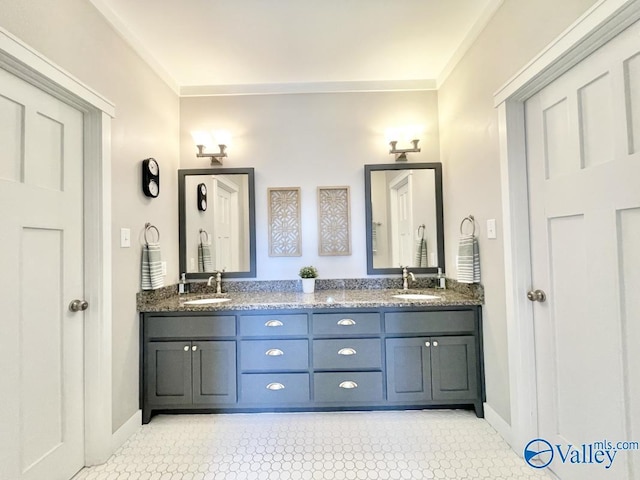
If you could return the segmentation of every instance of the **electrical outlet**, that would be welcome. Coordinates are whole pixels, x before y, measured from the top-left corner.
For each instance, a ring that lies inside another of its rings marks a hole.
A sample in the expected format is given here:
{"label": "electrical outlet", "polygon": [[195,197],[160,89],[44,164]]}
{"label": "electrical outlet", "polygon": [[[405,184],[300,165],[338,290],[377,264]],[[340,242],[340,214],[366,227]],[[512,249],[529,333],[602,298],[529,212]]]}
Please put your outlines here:
{"label": "electrical outlet", "polygon": [[161,272],[163,276],[166,276],[167,274],[167,265],[166,261],[162,261],[161,264]]}

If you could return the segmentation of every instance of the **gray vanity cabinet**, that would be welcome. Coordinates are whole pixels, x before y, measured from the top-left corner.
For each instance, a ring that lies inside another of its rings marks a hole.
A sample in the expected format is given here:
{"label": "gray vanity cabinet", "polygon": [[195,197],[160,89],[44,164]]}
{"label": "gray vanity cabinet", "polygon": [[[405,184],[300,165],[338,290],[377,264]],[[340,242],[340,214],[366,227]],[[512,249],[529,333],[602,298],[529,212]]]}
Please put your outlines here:
{"label": "gray vanity cabinet", "polygon": [[209,312],[167,312],[142,314],[141,357],[141,405],[144,423],[148,422],[153,412],[204,411],[213,412],[370,409],[393,408],[474,407],[477,415],[483,416],[484,393],[480,306],[447,306],[257,310]]}
{"label": "gray vanity cabinet", "polygon": [[417,402],[429,400],[452,400],[463,401],[474,400],[478,394],[476,373],[478,368],[474,338],[470,336],[453,336],[445,337],[394,338],[386,340],[386,367],[388,400],[394,402]]}
{"label": "gray vanity cabinet", "polygon": [[143,340],[141,354],[143,358],[141,376],[141,402],[143,413],[143,423],[148,423],[153,410],[189,410],[199,408],[217,408],[236,404],[237,398],[236,365],[235,316],[206,316],[192,317],[183,315],[178,317],[150,316],[143,318]]}

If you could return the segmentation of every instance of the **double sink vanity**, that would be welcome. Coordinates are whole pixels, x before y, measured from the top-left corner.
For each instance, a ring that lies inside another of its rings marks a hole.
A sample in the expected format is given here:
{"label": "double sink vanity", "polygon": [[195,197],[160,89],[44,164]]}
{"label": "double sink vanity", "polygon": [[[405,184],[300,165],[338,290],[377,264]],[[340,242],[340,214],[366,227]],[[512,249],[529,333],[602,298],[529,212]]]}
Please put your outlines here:
{"label": "double sink vanity", "polygon": [[473,407],[478,416],[483,416],[483,379],[481,314],[478,299],[451,291],[430,290],[412,291],[372,289],[368,290],[321,290],[311,294],[291,292],[237,292],[219,295],[172,295],[139,304],[142,319],[141,340],[141,404],[144,424],[157,412],[228,412],[399,409],[438,407]]}
{"label": "double sink vanity", "polygon": [[[250,282],[256,275],[256,246],[254,172],[252,168],[179,170],[180,269],[199,293],[177,295],[175,286],[139,294],[138,303],[141,319],[140,403],[145,424],[157,412],[234,412],[405,409],[440,407],[473,408],[478,416],[483,416],[484,386],[482,342],[481,297],[461,288],[431,289],[433,278],[422,277],[408,289],[400,289],[408,274],[398,265],[407,265],[412,274],[435,274],[444,269],[444,241],[442,203],[442,175],[440,163],[401,163],[364,166],[367,275],[391,275],[395,278],[371,278],[339,281],[321,280],[314,294],[299,293],[299,281]],[[201,282],[224,269],[223,294]],[[222,222],[215,201],[223,196],[228,207]],[[226,239],[218,243],[216,232],[225,228]],[[419,254],[415,245],[416,235],[422,246]],[[204,196],[207,191],[212,193],[209,204]]]}

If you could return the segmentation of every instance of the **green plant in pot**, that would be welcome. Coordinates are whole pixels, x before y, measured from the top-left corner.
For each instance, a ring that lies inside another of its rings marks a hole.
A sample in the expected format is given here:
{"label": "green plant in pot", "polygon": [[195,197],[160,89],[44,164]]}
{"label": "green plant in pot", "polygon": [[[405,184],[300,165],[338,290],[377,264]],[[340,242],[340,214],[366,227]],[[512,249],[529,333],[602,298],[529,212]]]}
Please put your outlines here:
{"label": "green plant in pot", "polygon": [[316,268],[312,266],[305,266],[300,269],[299,274],[302,280],[302,287],[304,293],[313,293],[315,288],[315,279],[318,275],[318,272]]}

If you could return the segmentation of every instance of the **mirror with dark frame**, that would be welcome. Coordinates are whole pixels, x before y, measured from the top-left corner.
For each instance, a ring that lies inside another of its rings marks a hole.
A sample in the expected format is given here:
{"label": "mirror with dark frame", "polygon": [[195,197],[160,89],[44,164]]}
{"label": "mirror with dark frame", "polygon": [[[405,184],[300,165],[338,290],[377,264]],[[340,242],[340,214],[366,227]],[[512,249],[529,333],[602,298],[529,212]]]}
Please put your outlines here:
{"label": "mirror with dark frame", "polygon": [[439,267],[444,272],[445,261],[444,252],[443,208],[442,191],[442,163],[396,163],[388,164],[365,165],[365,193],[367,260],[367,274],[384,274],[401,273],[401,266],[407,266],[413,273],[437,273]]}
{"label": "mirror with dark frame", "polygon": [[255,195],[254,176],[254,168],[209,168],[207,169],[183,169],[178,171],[179,185],[178,191],[179,201],[179,255],[180,273],[186,273],[187,279],[205,279],[211,276],[213,272],[224,270],[224,277],[256,277]]}

